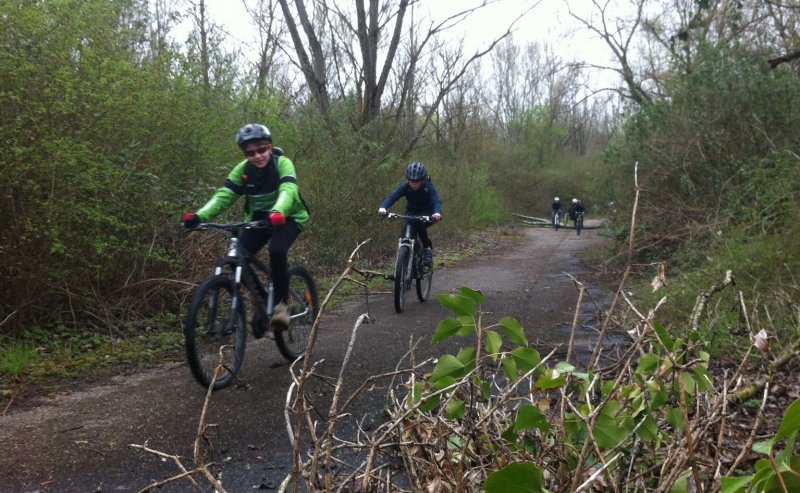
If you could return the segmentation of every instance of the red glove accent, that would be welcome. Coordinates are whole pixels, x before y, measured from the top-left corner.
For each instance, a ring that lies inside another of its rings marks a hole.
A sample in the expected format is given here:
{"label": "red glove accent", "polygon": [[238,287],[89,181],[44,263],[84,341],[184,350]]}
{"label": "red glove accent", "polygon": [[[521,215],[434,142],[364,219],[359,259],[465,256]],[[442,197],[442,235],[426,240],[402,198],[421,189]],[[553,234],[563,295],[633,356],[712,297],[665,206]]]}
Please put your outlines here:
{"label": "red glove accent", "polygon": [[182,222],[185,227],[190,229],[195,227],[199,225],[201,221],[200,217],[195,213],[185,213],[182,218]]}
{"label": "red glove accent", "polygon": [[281,213],[277,211],[272,211],[269,216],[269,218],[271,225],[276,226],[284,225],[286,221],[285,216]]}

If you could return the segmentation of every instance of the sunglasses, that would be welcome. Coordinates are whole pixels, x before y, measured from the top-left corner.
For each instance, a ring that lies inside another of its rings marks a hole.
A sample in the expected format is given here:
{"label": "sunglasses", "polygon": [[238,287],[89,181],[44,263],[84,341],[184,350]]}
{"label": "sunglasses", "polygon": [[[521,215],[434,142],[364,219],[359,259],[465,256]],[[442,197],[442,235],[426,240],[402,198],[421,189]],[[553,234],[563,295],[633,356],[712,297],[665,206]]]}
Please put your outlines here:
{"label": "sunglasses", "polygon": [[262,146],[252,150],[248,150],[244,151],[245,156],[249,157],[253,157],[257,155],[258,154],[264,154],[269,151],[269,147],[267,146]]}

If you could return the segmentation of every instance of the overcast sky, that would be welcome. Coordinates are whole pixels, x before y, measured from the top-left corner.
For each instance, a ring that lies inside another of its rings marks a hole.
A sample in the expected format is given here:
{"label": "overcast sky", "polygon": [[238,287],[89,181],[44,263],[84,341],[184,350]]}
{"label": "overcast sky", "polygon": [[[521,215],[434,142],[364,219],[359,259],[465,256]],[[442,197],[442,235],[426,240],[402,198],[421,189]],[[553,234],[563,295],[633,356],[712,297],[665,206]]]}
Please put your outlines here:
{"label": "overcast sky", "polygon": [[[529,41],[535,41],[555,47],[556,52],[562,59],[587,62],[596,65],[615,65],[611,60],[609,48],[569,15],[565,0],[497,0],[492,4],[477,11],[448,32],[454,43],[463,37],[467,48],[473,51],[487,47],[491,41],[506,31],[516,17],[526,13],[514,26],[514,39],[519,44]],[[244,53],[256,53],[255,47],[249,51],[244,43],[253,27],[241,0],[206,0],[209,16],[225,30],[234,41],[245,46]],[[415,8],[414,17],[418,19],[428,15],[437,20],[443,20],[449,15],[481,4],[481,0],[422,0]],[[570,9],[586,18],[592,10],[592,0],[569,0]],[[616,77],[608,73],[595,75],[596,84],[607,86]],[[256,4],[255,0],[245,0],[250,4]]]}
{"label": "overcast sky", "polygon": [[[515,26],[514,38],[519,42],[530,41],[548,42],[561,48],[566,56],[569,52],[586,57],[608,59],[608,49],[601,41],[594,39],[568,14],[564,0],[541,0],[538,4],[533,0],[498,0],[492,4],[479,10],[449,32],[454,40],[464,36],[469,47],[480,48],[505,31],[515,18],[527,11],[525,15]],[[252,26],[241,0],[206,0],[209,15],[226,29],[231,36],[244,40]],[[480,4],[482,0],[422,0],[416,7],[415,17],[419,18],[429,13],[432,18],[441,20],[454,13]],[[568,0],[572,10],[583,14],[590,11],[592,0]]]}

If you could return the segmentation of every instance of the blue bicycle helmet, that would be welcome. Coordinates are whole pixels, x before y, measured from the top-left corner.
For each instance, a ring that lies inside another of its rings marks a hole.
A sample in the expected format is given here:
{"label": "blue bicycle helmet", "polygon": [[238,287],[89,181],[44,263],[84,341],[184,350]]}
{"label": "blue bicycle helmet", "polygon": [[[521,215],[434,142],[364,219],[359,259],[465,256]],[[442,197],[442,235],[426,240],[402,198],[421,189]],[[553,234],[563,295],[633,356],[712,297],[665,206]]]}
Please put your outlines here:
{"label": "blue bicycle helmet", "polygon": [[424,164],[415,161],[408,164],[405,171],[405,175],[408,180],[413,181],[418,181],[423,180],[427,177],[427,173]]}
{"label": "blue bicycle helmet", "polygon": [[249,143],[255,141],[266,141],[270,143],[272,142],[272,136],[270,131],[266,126],[259,124],[246,124],[238,130],[236,137],[236,141],[240,148],[244,148]]}

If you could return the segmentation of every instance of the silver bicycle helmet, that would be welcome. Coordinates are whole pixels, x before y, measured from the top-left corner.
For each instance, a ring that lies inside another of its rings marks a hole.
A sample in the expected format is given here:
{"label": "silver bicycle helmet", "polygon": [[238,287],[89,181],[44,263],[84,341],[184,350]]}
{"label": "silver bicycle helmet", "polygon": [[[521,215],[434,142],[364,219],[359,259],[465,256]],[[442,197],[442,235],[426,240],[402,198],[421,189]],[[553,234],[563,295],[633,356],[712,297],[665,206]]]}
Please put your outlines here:
{"label": "silver bicycle helmet", "polygon": [[408,164],[405,171],[405,175],[408,180],[413,181],[418,181],[423,180],[427,177],[427,173],[424,164],[415,161]]}
{"label": "silver bicycle helmet", "polygon": [[240,128],[236,135],[236,141],[240,148],[244,148],[249,143],[255,141],[263,141],[272,142],[272,136],[270,131],[266,126],[259,124],[247,124]]}

